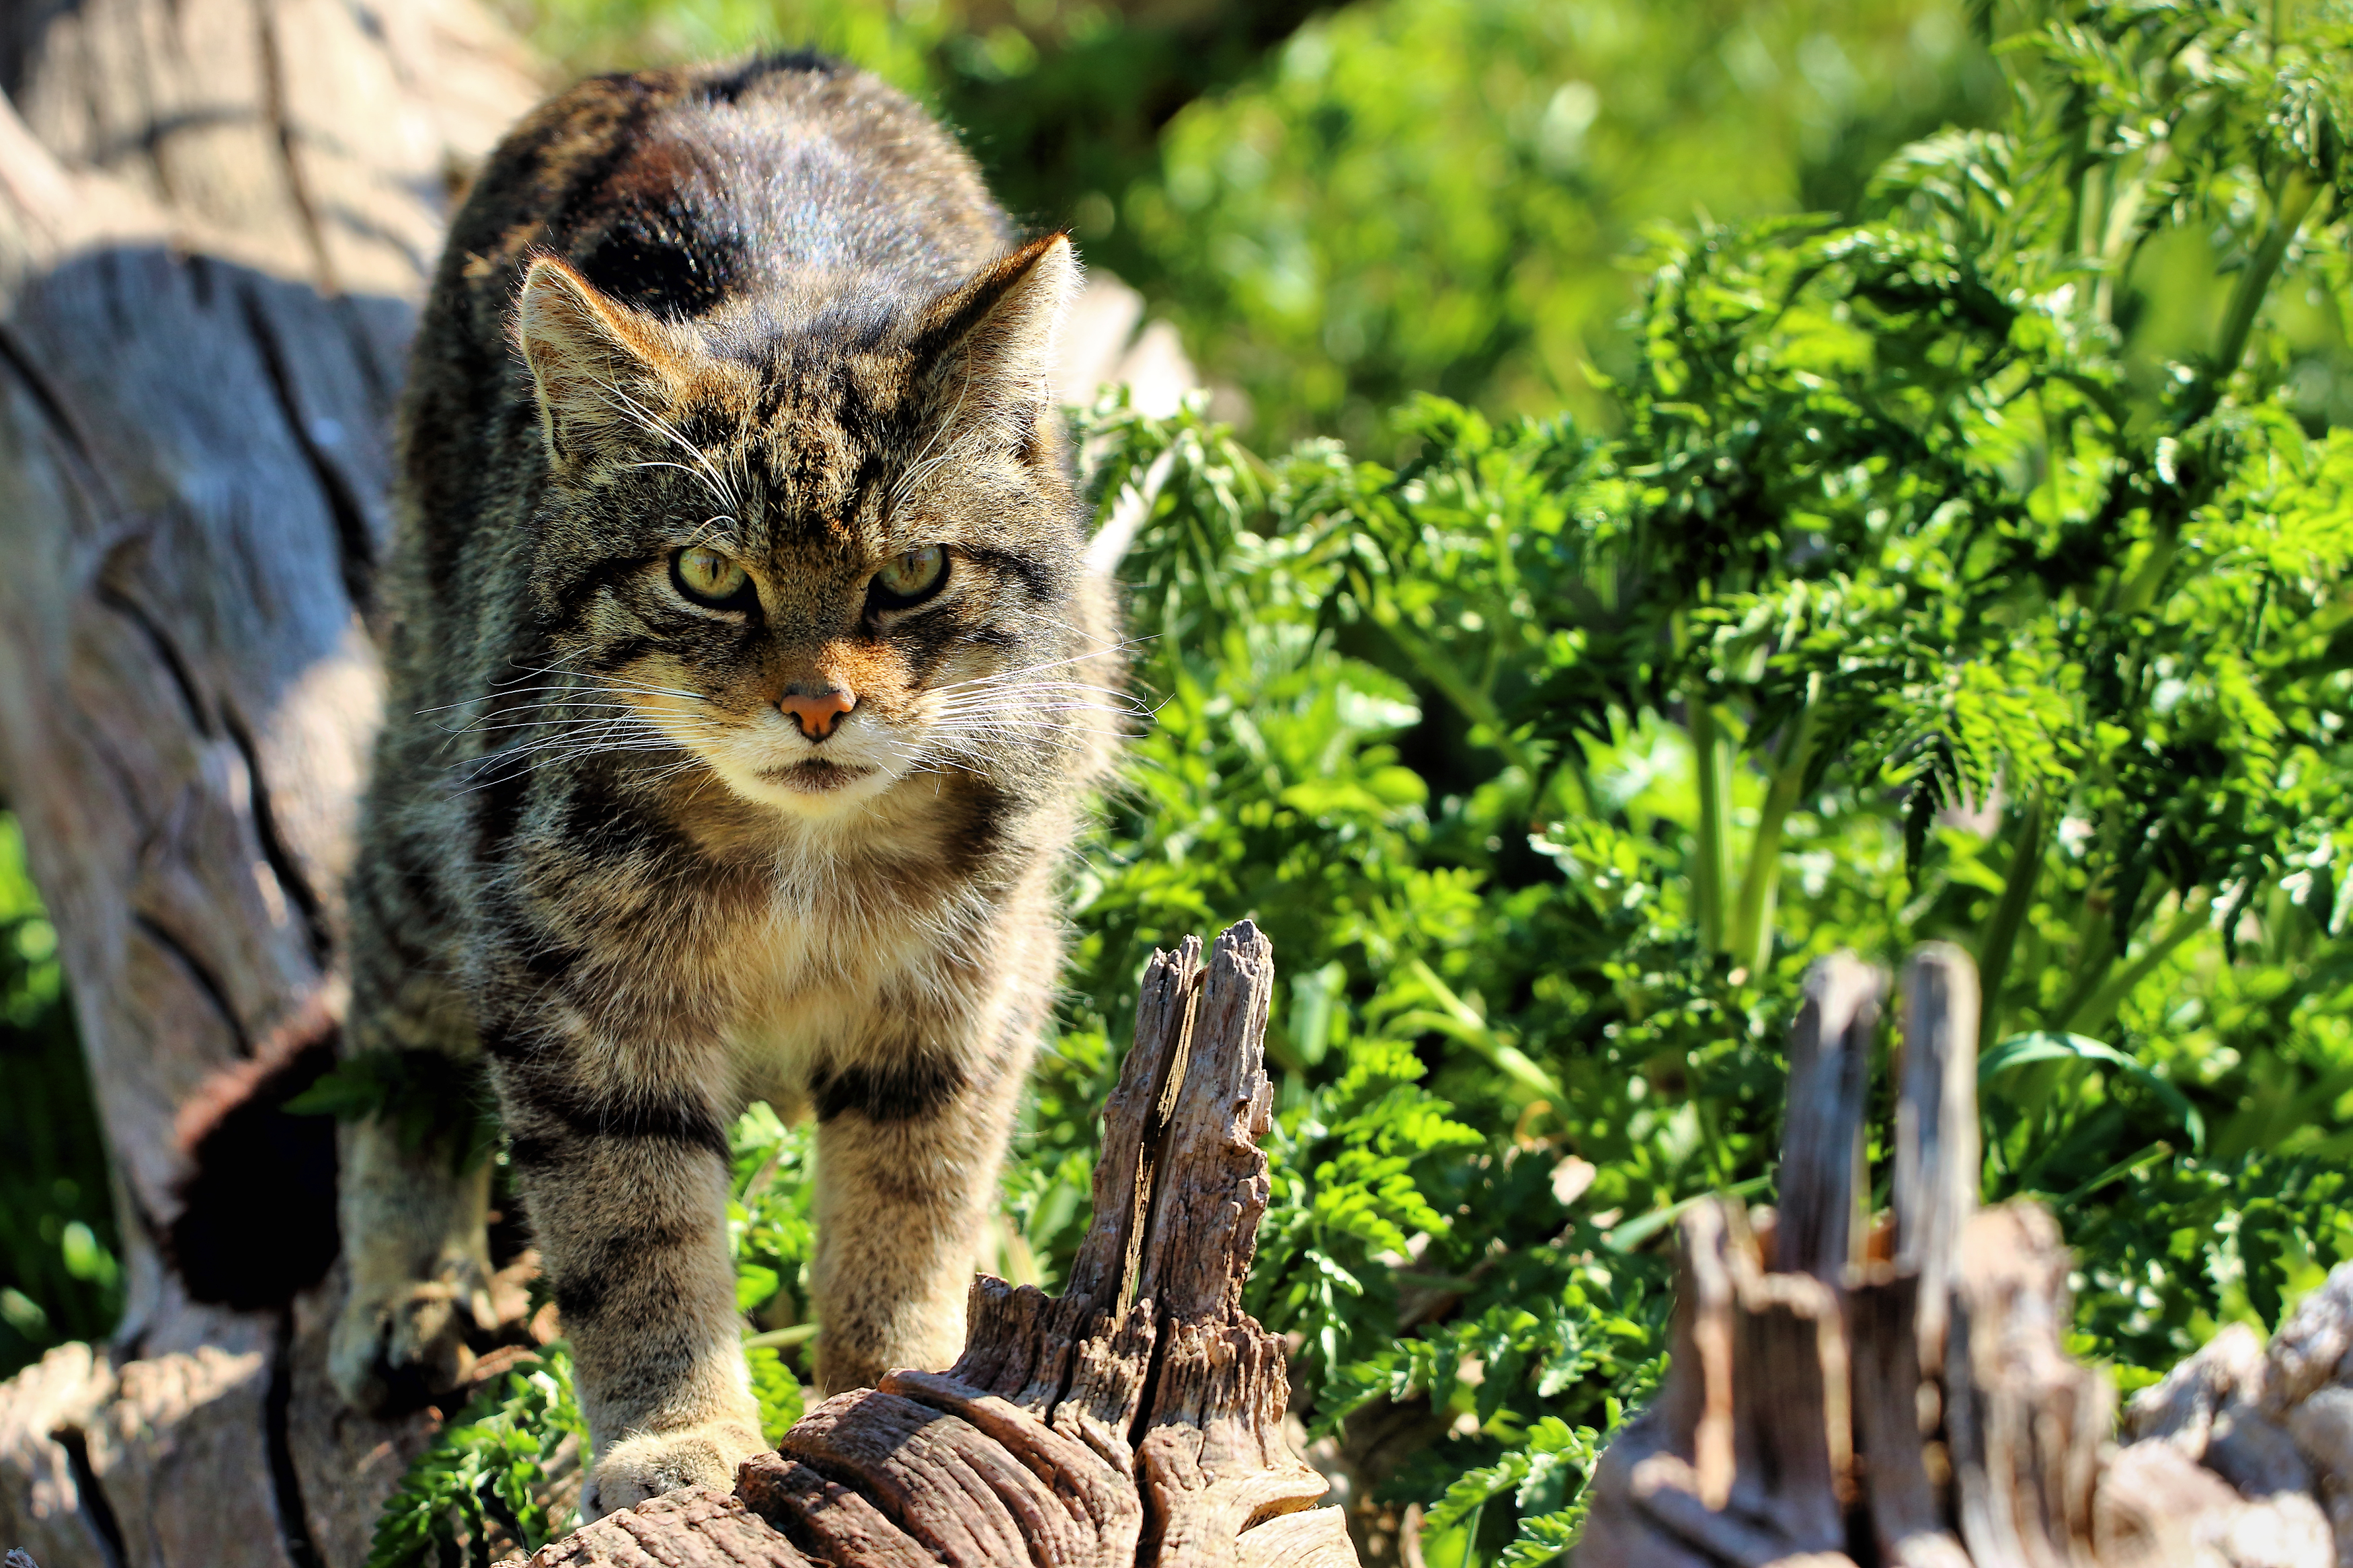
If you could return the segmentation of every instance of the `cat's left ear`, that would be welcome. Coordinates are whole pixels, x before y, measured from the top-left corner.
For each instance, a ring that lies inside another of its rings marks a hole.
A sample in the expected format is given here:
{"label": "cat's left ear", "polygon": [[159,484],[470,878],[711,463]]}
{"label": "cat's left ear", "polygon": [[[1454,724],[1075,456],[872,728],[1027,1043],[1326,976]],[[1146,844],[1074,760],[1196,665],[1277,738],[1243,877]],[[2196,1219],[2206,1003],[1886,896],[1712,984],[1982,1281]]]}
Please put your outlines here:
{"label": "cat's left ear", "polygon": [[575,459],[603,433],[643,423],[631,417],[631,407],[651,395],[662,403],[689,373],[689,351],[661,321],[605,295],[567,263],[545,255],[532,261],[518,296],[513,338],[533,374],[543,431],[551,454],[560,463]]}
{"label": "cat's left ear", "polygon": [[960,426],[992,418],[1015,428],[1008,432],[1018,436],[1051,413],[1050,390],[1063,319],[1081,287],[1080,266],[1066,233],[1054,233],[1030,242],[994,262],[934,305],[918,334],[919,353],[931,360],[929,380],[940,416]]}

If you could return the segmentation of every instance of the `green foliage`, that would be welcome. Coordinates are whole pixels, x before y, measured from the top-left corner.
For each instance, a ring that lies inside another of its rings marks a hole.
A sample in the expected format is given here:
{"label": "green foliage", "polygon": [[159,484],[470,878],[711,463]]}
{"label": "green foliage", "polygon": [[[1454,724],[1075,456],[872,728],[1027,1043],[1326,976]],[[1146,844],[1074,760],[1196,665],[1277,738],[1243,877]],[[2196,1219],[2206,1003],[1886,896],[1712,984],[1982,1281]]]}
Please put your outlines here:
{"label": "green foliage", "polygon": [[15,817],[0,812],[0,1142],[12,1154],[0,1167],[0,1378],[10,1374],[50,1346],[69,1340],[103,1338],[120,1313],[121,1289],[115,1229],[102,1143],[57,956],[57,936],[26,875],[22,836]]}
{"label": "green foliage", "polygon": [[514,1547],[533,1552],[568,1529],[568,1520],[553,1514],[544,1499],[549,1472],[565,1447],[575,1468],[588,1443],[586,1428],[572,1392],[568,1353],[561,1342],[547,1345],[535,1359],[504,1374],[443,1427],[431,1447],[416,1461],[377,1519],[367,1568],[418,1568],[425,1564],[464,1564],[468,1568],[484,1568]]}
{"label": "green foliage", "polygon": [[[1882,173],[1873,221],[1715,226],[1660,247],[1610,440],[1559,426],[1504,426],[1427,399],[1398,417],[1420,451],[1394,470],[1311,443],[1270,467],[1190,416],[1162,426],[1109,411],[1103,493],[1173,447],[1172,486],[1133,563],[1141,680],[1161,702],[1082,892],[1080,991],[1113,1019],[1146,943],[1249,911],[1271,931],[1293,993],[1279,1008],[1275,1190],[1250,1304],[1294,1332],[1321,1427],[1375,1398],[1425,1400],[1452,1426],[1390,1483],[1426,1504],[1431,1561],[1530,1561],[1568,1533],[1556,1501],[1514,1491],[1568,1431],[1606,1429],[1655,1377],[1662,1315],[1655,1219],[1709,1186],[1769,1194],[1786,1023],[1805,965],[1834,945],[1893,963],[1921,939],[1961,940],[1985,968],[1989,1197],[2031,1192],[2056,1205],[2085,1254],[2080,1346],[2140,1383],[2233,1318],[2268,1326],[2344,1252],[2341,1122],[2353,1077],[2341,880],[2352,611],[2344,435],[2329,423],[2340,342],[2309,306],[2345,299],[2327,16],[2273,43],[2269,11],[2110,8],[2013,23],[2010,121],[1909,148]],[[2223,300],[2192,342],[2174,308],[2196,261]]]}
{"label": "green foliage", "polygon": [[1619,263],[1646,225],[1820,207],[1852,214],[1863,193],[1859,176],[1905,141],[1955,119],[1976,124],[1992,106],[1990,67],[1953,5],[1918,0],[1873,5],[1577,0],[1379,0],[1319,16],[1287,41],[1259,80],[1187,108],[1163,137],[1161,167],[1128,188],[1121,213],[1142,256],[1112,263],[1172,312],[1212,374],[1239,384],[1267,438],[1335,430],[1369,446],[1382,411],[1416,391],[1436,392],[1501,413],[1547,413],[1567,406],[1606,428],[1618,411],[1588,365],[1622,376],[1635,359],[1621,323],[1637,299],[1639,278]]}
{"label": "green foliage", "polygon": [[812,1157],[815,1130],[806,1122],[787,1128],[770,1107],[760,1103],[741,1118],[732,1135],[733,1190],[728,1215],[730,1245],[736,1260],[738,1307],[764,1330],[776,1334],[807,1322],[809,1304],[809,1268],[814,1258]]}

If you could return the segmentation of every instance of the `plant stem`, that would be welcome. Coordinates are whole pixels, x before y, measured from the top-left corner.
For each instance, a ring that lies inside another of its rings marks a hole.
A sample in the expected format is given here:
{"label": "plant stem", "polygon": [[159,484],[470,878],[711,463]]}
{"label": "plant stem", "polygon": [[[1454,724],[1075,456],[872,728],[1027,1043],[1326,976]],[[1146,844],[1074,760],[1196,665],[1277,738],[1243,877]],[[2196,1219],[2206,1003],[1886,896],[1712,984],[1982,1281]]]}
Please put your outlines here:
{"label": "plant stem", "polygon": [[2176,950],[2208,928],[2211,903],[2211,894],[2201,888],[2186,896],[2176,917],[2138,958],[2110,977],[2068,1015],[2059,1027],[2067,1032],[2090,1032],[2091,1026],[2105,1023],[2136,986],[2165,961]]}
{"label": "plant stem", "polygon": [[2219,399],[2221,388],[2239,365],[2261,305],[2295,236],[2327,188],[2306,180],[2301,174],[2291,174],[2276,203],[2274,221],[2237,280],[2229,303],[2211,374],[2212,398]]}
{"label": "plant stem", "polygon": [[2076,980],[2054,1012],[2049,1026],[2062,1032],[2071,1032],[2069,1021],[2078,1016],[2090,997],[2098,991],[2116,957],[2113,922],[2103,913],[2091,919],[2084,942],[2078,944]]}
{"label": "plant stem", "polygon": [[1688,723],[1696,763],[1699,805],[1695,864],[1693,878],[1695,910],[1702,944],[1711,952],[1726,950],[1725,905],[1731,879],[1731,746],[1715,710],[1703,700],[1695,686],[1687,700]]}
{"label": "plant stem", "polygon": [[1439,1010],[1456,1026],[1450,1033],[1517,1083],[1556,1105],[1566,1103],[1568,1098],[1558,1080],[1514,1045],[1498,1036],[1480,1015],[1453,991],[1421,958],[1409,959],[1403,969],[1429,993]]}
{"label": "plant stem", "polygon": [[2018,935],[2030,907],[2043,859],[2045,795],[2039,784],[2028,801],[2005,877],[2003,890],[1979,940],[1978,956],[1982,1002],[1978,1049],[1982,1054],[2000,1035],[2002,987]]}
{"label": "plant stem", "polygon": [[1780,847],[1787,817],[1798,804],[1810,762],[1813,721],[1822,689],[1820,673],[1810,678],[1806,701],[1789,727],[1744,868],[1730,937],[1730,951],[1753,976],[1762,974],[1771,954],[1772,926],[1780,869]]}
{"label": "plant stem", "polygon": [[746,1350],[766,1347],[782,1349],[806,1342],[817,1334],[820,1325],[813,1321],[797,1324],[749,1336],[743,1341],[743,1348]]}

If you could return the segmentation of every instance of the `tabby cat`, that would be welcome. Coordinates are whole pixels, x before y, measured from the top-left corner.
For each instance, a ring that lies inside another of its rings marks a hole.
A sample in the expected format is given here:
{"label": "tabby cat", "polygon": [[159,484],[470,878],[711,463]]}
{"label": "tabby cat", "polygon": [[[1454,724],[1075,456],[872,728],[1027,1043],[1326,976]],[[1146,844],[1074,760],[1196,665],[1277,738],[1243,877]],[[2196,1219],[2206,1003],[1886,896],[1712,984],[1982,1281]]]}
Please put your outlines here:
{"label": "tabby cat", "polygon": [[[1108,767],[1117,664],[1107,590],[1083,563],[1084,526],[1047,378],[1078,264],[1061,234],[1020,244],[956,142],[904,98],[869,77],[807,55],[590,80],[543,105],[497,149],[456,220],[419,331],[399,436],[398,538],[387,605],[391,691],[353,877],[350,1050],[485,1054],[594,1440],[590,1518],[691,1481],[723,1486],[761,1441],[725,1238],[730,1123],[753,1098],[818,1119],[817,1381],[828,1391],[951,1361],[1020,1084],[1058,977],[1056,881],[1087,786]],[[376,1408],[450,1381],[485,1278],[485,1182],[364,1121],[345,1129],[341,1205],[353,1280],[330,1350],[332,1376],[353,1405]]]}

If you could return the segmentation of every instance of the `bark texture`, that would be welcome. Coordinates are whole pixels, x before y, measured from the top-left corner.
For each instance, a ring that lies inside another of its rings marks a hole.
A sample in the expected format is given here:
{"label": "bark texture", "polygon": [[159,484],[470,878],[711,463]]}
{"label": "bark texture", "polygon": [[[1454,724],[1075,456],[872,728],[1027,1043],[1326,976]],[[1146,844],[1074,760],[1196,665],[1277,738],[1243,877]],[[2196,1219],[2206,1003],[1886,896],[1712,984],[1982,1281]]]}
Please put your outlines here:
{"label": "bark texture", "polygon": [[113,1348],[65,1347],[0,1390],[0,1539],[54,1568],[358,1563],[378,1504],[427,1433],[430,1417],[363,1422],[337,1410],[321,1373],[333,1260],[332,1124],[275,1109],[328,1062],[339,1009],[340,889],[381,683],[364,616],[388,528],[389,413],[451,187],[540,89],[524,58],[470,0],[90,0],[0,12],[0,774],[58,931],[116,1179],[130,1304]]}
{"label": "bark texture", "polygon": [[1339,1509],[1318,1507],[1328,1483],[1293,1453],[1282,1429],[1288,1393],[1284,1343],[1241,1311],[1240,1295],[1269,1191],[1261,1137],[1271,1104],[1261,1050],[1273,971],[1267,940],[1247,921],[1221,935],[1205,960],[1198,939],[1155,957],[1144,980],[1135,1039],[1105,1111],[1092,1226],[1061,1297],[983,1277],[974,1286],[965,1352],[947,1373],[892,1372],[878,1389],[845,1392],[810,1411],[775,1452],[744,1464],[733,1496],[695,1489],[655,1500],[541,1550],[530,1568],[638,1568],[651,1563],[902,1568],[1037,1563],[1042,1568],[1355,1568],[1357,1560]]}
{"label": "bark texture", "polygon": [[1975,1083],[1978,997],[1974,967],[1960,950],[1937,944],[1917,952],[1905,971],[1891,1214],[1867,1228],[1858,1216],[1863,1092],[1882,980],[1843,953],[1817,967],[1793,1035],[1779,1214],[1719,1202],[1693,1209],[1680,1229],[1672,1369],[1657,1400],[1621,1432],[1597,1470],[1580,1568],[2353,1568],[2353,1265],[2342,1266],[2281,1328],[2267,1349],[2244,1327],[2229,1330],[2126,1409],[2117,1447],[2114,1391],[2104,1374],[2066,1356],[2071,1259],[2052,1216],[2031,1202],[1980,1212]]}

